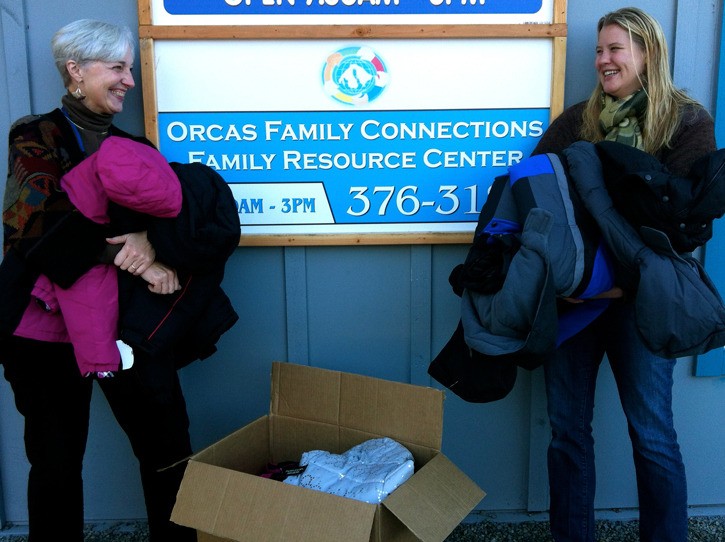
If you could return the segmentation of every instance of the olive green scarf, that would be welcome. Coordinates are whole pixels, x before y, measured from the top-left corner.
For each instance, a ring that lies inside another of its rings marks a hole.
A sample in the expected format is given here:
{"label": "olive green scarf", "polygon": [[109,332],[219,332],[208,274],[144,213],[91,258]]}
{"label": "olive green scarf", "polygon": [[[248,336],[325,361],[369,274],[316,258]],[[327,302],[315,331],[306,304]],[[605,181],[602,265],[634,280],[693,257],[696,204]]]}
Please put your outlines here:
{"label": "olive green scarf", "polygon": [[599,118],[600,126],[605,134],[605,140],[626,144],[644,151],[644,144],[641,132],[640,123],[647,105],[647,96],[644,91],[640,90],[629,96],[621,99],[617,99],[607,94],[603,94],[603,107]]}

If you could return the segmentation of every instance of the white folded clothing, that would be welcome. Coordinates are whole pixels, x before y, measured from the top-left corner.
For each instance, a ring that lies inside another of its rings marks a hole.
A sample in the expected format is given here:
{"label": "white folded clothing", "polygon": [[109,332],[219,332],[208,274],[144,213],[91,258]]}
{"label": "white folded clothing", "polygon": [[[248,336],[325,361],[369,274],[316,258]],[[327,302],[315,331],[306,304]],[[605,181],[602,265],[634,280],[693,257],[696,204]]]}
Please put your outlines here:
{"label": "white folded clothing", "polygon": [[286,477],[284,483],[318,490],[340,496],[375,504],[382,502],[390,493],[412,476],[414,469],[412,454],[402,445],[390,438],[384,437],[366,441],[341,454],[333,454],[327,451],[315,450],[302,453],[300,466],[306,466],[305,471],[298,475]]}

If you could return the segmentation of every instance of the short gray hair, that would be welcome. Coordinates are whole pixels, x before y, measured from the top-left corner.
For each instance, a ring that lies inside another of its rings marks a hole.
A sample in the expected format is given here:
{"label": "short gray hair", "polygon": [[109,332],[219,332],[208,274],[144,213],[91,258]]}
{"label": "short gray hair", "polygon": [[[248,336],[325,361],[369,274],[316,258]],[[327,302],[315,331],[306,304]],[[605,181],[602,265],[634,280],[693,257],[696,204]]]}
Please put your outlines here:
{"label": "short gray hair", "polygon": [[101,21],[88,19],[82,19],[67,24],[56,32],[51,40],[51,44],[54,61],[66,87],[70,85],[71,79],[66,67],[67,61],[73,60],[80,64],[92,61],[117,61],[125,56],[126,52],[130,49],[132,56],[135,51],[134,47],[135,41],[133,35],[128,27],[115,25]]}

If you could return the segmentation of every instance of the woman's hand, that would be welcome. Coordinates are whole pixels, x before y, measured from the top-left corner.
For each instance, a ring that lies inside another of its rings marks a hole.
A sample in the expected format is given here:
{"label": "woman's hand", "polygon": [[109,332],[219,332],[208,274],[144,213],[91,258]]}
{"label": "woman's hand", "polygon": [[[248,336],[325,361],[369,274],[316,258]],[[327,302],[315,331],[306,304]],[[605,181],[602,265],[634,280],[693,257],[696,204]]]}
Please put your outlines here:
{"label": "woman's hand", "polygon": [[155,250],[147,238],[146,231],[131,233],[105,239],[109,244],[123,244],[123,246],[114,259],[114,264],[122,270],[127,271],[137,276],[141,276],[155,260]]}
{"label": "woman's hand", "polygon": [[159,294],[170,294],[182,289],[175,270],[158,262],[154,262],[139,276],[149,283],[148,287],[151,292]]}

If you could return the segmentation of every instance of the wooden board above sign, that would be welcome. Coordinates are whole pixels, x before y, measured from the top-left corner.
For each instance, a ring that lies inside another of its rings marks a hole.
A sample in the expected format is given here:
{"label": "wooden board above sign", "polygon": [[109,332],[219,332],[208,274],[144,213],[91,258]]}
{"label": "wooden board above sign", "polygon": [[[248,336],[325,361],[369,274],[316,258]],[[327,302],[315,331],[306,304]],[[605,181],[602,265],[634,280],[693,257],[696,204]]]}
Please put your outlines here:
{"label": "wooden board above sign", "polygon": [[491,181],[530,153],[550,121],[562,111],[566,40],[566,0],[378,0],[358,3],[351,0],[139,0],[139,33],[146,134],[171,162],[202,162],[219,171],[233,191],[240,213],[242,246],[469,243]]}

